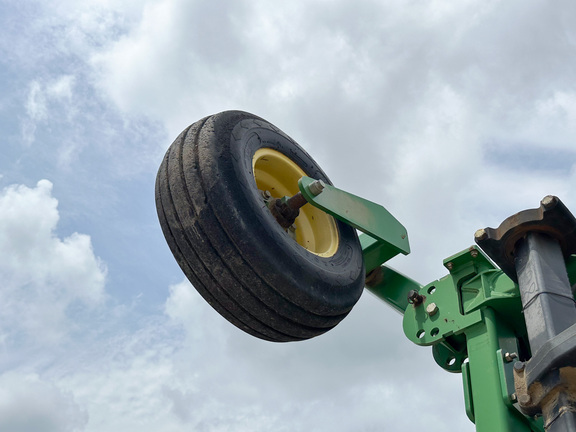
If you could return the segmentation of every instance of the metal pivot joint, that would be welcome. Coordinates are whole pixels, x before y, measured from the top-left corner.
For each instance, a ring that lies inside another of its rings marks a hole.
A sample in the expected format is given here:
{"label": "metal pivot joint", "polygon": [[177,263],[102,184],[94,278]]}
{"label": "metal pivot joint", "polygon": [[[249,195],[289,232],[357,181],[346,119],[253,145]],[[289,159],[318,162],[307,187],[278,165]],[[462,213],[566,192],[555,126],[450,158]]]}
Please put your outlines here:
{"label": "metal pivot joint", "polygon": [[545,430],[556,432],[576,430],[576,308],[566,268],[565,259],[576,252],[576,219],[556,196],[547,196],[542,200],[539,208],[520,212],[505,220],[497,229],[487,228],[476,231],[475,240],[509,277],[518,282],[532,359],[523,363],[517,362],[514,369],[514,377],[517,399],[521,410],[528,416],[543,415]]}
{"label": "metal pivot joint", "polygon": [[[299,215],[299,209],[308,203],[301,191],[294,195],[295,196],[274,199],[270,199],[267,204],[270,211],[280,225],[286,229],[292,226]],[[319,195],[323,190],[326,184],[321,180],[314,180],[309,186],[310,193],[314,196]]]}

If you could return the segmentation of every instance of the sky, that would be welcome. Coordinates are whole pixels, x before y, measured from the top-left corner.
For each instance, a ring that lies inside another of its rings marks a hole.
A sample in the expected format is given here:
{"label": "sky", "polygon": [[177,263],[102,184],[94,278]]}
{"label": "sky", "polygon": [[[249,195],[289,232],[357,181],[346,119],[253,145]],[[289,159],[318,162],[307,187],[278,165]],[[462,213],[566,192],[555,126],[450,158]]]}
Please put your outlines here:
{"label": "sky", "polygon": [[326,334],[304,342],[277,344],[255,339],[232,326],[207,305],[183,276],[161,233],[154,204],[154,180],[165,150],[185,127],[207,115],[236,108],[261,116],[287,133],[311,154],[338,187],[383,205],[408,228],[412,254],[394,258],[389,265],[424,284],[446,275],[441,260],[471,246],[476,229],[497,226],[508,216],[526,208],[536,208],[544,195],[554,194],[576,212],[576,19],[575,1],[491,0],[434,1],[316,0],[282,2],[259,0],[90,0],[0,1],[0,430],[18,432],[201,431],[334,431],[475,430],[464,413],[461,375],[447,373],[435,364],[429,348],[416,347],[403,336],[401,316],[366,291],[345,321]]}

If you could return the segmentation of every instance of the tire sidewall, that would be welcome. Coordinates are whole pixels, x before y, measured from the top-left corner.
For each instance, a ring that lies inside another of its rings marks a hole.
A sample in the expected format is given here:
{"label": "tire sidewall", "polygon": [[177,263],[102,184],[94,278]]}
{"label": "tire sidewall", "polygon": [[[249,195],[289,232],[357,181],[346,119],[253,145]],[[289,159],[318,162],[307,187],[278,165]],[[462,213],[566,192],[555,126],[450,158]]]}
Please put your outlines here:
{"label": "tire sidewall", "polygon": [[[292,239],[279,225],[264,204],[254,178],[252,162],[257,149],[266,148],[278,151],[296,163],[309,177],[331,183],[326,175],[309,155],[293,140],[274,126],[259,117],[244,112],[225,112],[213,117],[212,133],[214,142],[207,143],[203,151],[211,152],[210,157],[204,158],[203,177],[206,183],[211,185],[207,190],[207,200],[218,203],[221,208],[216,213],[235,246],[254,270],[270,283],[285,298],[315,313],[326,315],[337,315],[349,312],[360,296],[364,285],[364,267],[361,249],[354,228],[336,220],[339,239],[339,245],[335,254],[329,257],[322,257],[307,250]],[[302,287],[294,293],[294,286]]]}

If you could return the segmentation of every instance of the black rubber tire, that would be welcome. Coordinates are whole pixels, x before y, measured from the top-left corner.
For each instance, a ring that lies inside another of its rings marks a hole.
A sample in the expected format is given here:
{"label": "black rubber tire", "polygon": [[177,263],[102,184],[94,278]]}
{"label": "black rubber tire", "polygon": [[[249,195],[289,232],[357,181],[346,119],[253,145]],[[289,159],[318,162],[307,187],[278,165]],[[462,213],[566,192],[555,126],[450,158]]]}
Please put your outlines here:
{"label": "black rubber tire", "polygon": [[208,303],[233,324],[252,335],[265,340],[281,342],[307,339],[323,333],[337,325],[349,312],[361,295],[364,285],[364,266],[362,252],[355,230],[346,224],[336,221],[339,238],[338,249],[333,256],[323,257],[310,252],[295,242],[279,225],[264,204],[252,172],[252,158],[258,148],[269,148],[280,152],[301,167],[308,176],[330,183],[325,174],[302,148],[277,128],[259,117],[240,111],[226,111],[200,120],[184,130],[169,148],[161,164],[156,181],[156,204],[161,227],[172,252],[186,276]]}

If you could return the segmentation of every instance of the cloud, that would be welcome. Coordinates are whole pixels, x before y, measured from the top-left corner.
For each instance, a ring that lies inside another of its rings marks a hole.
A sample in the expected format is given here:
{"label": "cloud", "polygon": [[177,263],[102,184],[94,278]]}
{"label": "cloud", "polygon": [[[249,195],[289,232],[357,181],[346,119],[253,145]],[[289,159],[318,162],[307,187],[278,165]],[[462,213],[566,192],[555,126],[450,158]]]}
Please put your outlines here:
{"label": "cloud", "polygon": [[105,297],[106,265],[94,255],[89,235],[74,233],[62,239],[55,234],[59,219],[58,202],[52,195],[52,183],[41,179],[33,189],[20,184],[7,187],[0,192],[0,250],[3,257],[0,267],[1,282],[0,299],[5,309],[0,318],[0,328],[4,338],[13,338],[22,333],[37,343],[55,342],[66,335],[69,323],[67,316],[71,307],[94,307],[102,303]]}
{"label": "cloud", "polygon": [[62,75],[47,82],[36,80],[32,80],[29,85],[28,94],[25,106],[27,117],[23,120],[21,125],[23,141],[27,145],[31,145],[35,140],[36,131],[39,126],[45,124],[49,121],[62,121],[59,117],[64,110],[67,119],[71,121],[75,114],[73,99],[73,90],[75,79],[74,75]]}
{"label": "cloud", "polygon": [[[430,421],[407,415],[397,402],[409,386],[413,404],[440,411],[447,404],[461,406],[460,377],[447,375],[434,365],[429,351],[411,345],[401,334],[401,319],[385,305],[368,294],[364,295],[349,317],[328,333],[310,341],[286,344],[277,344],[261,341],[244,334],[231,325],[210,308],[188,282],[184,281],[171,287],[166,306],[166,313],[174,323],[184,327],[186,339],[174,357],[175,371],[180,380],[165,387],[164,392],[171,402],[173,413],[184,423],[206,426],[206,430],[251,430],[277,430],[380,430],[384,424],[394,424],[398,430],[416,429],[427,424],[429,429],[441,431],[458,424],[465,430],[470,424],[463,414],[446,419],[438,417],[430,427]],[[432,393],[444,395],[441,400],[428,397]],[[397,370],[399,357],[402,359],[402,371]],[[246,415],[251,417],[250,428],[245,422]]]}
{"label": "cloud", "polygon": [[[208,3],[161,0],[145,4],[141,21],[128,33],[92,56],[97,85],[126,113],[139,113],[163,122],[173,138],[188,124],[213,112],[237,108],[255,112],[272,121],[308,149],[338,184],[376,200],[391,199],[411,191],[412,184],[427,185],[432,170],[450,184],[465,171],[486,169],[484,156],[492,142],[508,148],[520,143],[527,146],[518,151],[558,148],[574,151],[571,112],[575,68],[568,68],[576,34],[562,10],[546,8],[537,2],[461,2],[456,6],[440,2],[423,4],[403,2],[332,2],[329,8],[321,1],[274,6],[262,1],[244,5],[223,1]],[[436,188],[433,194],[417,193],[418,199],[443,201],[450,200],[445,188]],[[563,2],[568,9],[575,9],[573,3]],[[410,176],[406,187],[399,182]]]}
{"label": "cloud", "polygon": [[[105,432],[110,430],[183,432],[190,430],[212,432],[228,431],[265,432],[270,430],[287,431],[310,429],[321,431],[345,430],[374,431],[391,424],[400,431],[426,426],[431,431],[443,431],[450,427],[466,430],[472,427],[461,410],[448,417],[436,414],[421,417],[409,415],[409,410],[400,401],[408,391],[412,404],[430,413],[442,413],[446,404],[461,409],[460,378],[437,370],[428,351],[428,366],[412,354],[420,349],[397,337],[387,340],[387,334],[400,332],[398,316],[379,313],[387,307],[366,295],[349,317],[334,330],[313,341],[293,344],[273,344],[258,340],[242,333],[214,312],[186,281],[170,286],[170,295],[165,304],[166,315],[140,319],[133,330],[120,328],[108,337],[94,339],[91,332],[70,350],[53,359],[37,373],[25,372],[30,362],[0,376],[0,426],[6,425],[7,430],[33,430],[37,422],[45,422],[44,430]],[[398,357],[402,357],[403,369],[397,370]],[[442,394],[443,398],[429,398],[430,394]]]}
{"label": "cloud", "polygon": [[[499,224],[506,216],[533,206],[547,193],[559,194],[570,208],[576,208],[574,130],[576,111],[573,2],[563,1],[554,9],[533,1],[390,2],[366,1],[251,2],[162,0],[65,2],[24,3],[25,19],[2,18],[12,37],[0,39],[6,65],[20,64],[27,71],[17,84],[24,138],[30,153],[44,152],[51,164],[54,153],[79,202],[86,199],[100,216],[102,234],[108,232],[109,247],[125,260],[112,264],[126,272],[125,257],[149,255],[150,261],[163,261],[159,251],[135,255],[135,238],[143,239],[141,226],[125,216],[136,209],[146,229],[156,226],[150,199],[144,192],[169,140],[188,124],[206,115],[226,109],[245,109],[267,118],[303,144],[340,187],[385,205],[409,230],[413,254],[395,259],[394,266],[423,283],[445,274],[442,259],[470,246],[475,229]],[[385,424],[399,430],[473,430],[464,414],[460,376],[447,374],[435,365],[429,349],[413,346],[402,334],[400,317],[367,294],[340,325],[322,337],[297,344],[269,344],[246,336],[212,311],[186,281],[170,287],[163,314],[137,320],[125,306],[95,317],[89,313],[105,302],[106,267],[94,253],[89,235],[63,234],[51,183],[42,180],[35,187],[11,186],[0,192],[0,261],[1,342],[6,353],[25,337],[12,360],[40,375],[0,376],[0,413],[18,412],[16,407],[29,405],[34,413],[48,412],[34,394],[58,405],[49,411],[70,413],[71,423],[44,417],[55,429],[187,431],[380,430]],[[160,311],[166,287],[117,272],[114,296],[119,298],[134,287],[125,280],[142,280],[146,311]],[[65,355],[50,353],[48,360],[29,355],[30,345],[46,347],[90,327]],[[116,184],[108,178],[112,166],[122,179],[145,172],[148,181]],[[135,274],[146,264],[129,261]],[[418,407],[419,416],[401,400]],[[120,202],[129,210],[120,215]],[[44,158],[35,166],[45,170]]]}
{"label": "cloud", "polygon": [[80,408],[71,395],[63,392],[55,385],[41,380],[37,375],[31,374],[26,375],[18,373],[7,373],[0,376],[0,429],[5,431],[22,432],[36,432],[40,430],[44,432],[74,432],[83,430],[88,420],[86,413]]}

